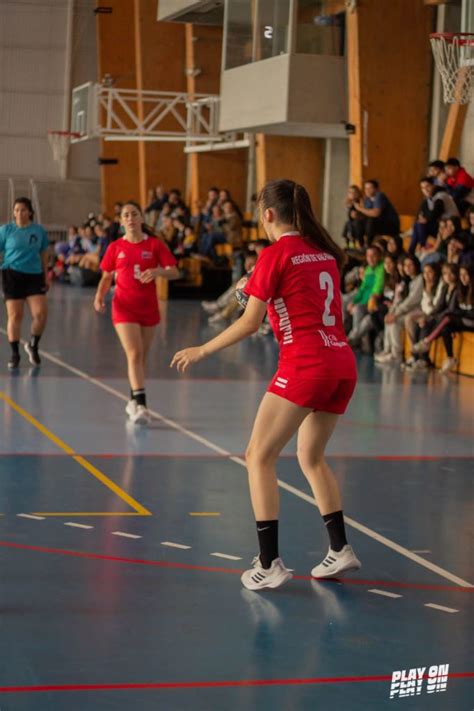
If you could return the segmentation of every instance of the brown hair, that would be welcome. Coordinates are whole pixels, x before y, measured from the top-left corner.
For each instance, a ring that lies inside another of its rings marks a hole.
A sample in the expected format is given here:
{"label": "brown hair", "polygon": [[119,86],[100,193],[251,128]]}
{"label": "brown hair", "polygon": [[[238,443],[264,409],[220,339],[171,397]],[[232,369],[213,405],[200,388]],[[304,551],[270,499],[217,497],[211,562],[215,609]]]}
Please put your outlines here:
{"label": "brown hair", "polygon": [[344,265],[346,258],[344,251],[336,244],[329,234],[314,216],[309,196],[305,188],[301,185],[291,180],[272,180],[265,185],[258,196],[258,203],[263,210],[272,208],[280,222],[295,226],[307,243],[328,253],[335,258],[339,269]]}

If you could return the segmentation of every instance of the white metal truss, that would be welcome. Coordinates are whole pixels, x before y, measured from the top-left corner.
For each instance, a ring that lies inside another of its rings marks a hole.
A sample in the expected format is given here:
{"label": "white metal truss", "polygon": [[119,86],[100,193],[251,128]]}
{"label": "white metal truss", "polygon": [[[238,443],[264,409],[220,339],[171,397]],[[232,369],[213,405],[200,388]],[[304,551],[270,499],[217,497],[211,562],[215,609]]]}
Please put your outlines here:
{"label": "white metal truss", "polygon": [[180,141],[186,144],[184,149],[186,153],[210,150],[220,150],[228,148],[246,147],[250,144],[246,138],[238,137],[236,133],[226,134],[218,133],[220,97],[216,95],[195,94],[191,97],[187,93],[129,89],[123,89],[92,83],[89,86],[88,116],[87,125],[82,128],[80,137],[71,139],[73,143],[97,136],[109,141]]}

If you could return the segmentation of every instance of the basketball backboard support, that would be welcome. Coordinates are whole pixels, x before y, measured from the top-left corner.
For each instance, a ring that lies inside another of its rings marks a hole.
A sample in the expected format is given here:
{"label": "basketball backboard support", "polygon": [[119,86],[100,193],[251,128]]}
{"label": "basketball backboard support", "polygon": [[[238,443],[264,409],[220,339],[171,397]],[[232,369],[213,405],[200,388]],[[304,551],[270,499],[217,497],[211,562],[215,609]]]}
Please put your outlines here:
{"label": "basketball backboard support", "polygon": [[74,143],[94,137],[97,132],[97,118],[96,95],[95,86],[93,82],[88,82],[73,89],[72,95],[71,118],[71,131],[81,136],[70,141]]}

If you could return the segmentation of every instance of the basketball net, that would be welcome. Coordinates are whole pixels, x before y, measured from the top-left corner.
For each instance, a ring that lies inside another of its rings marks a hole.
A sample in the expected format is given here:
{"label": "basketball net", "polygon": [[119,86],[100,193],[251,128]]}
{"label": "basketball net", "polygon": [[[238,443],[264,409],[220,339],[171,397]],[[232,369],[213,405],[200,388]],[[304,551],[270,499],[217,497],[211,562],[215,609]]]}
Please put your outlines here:
{"label": "basketball net", "polygon": [[443,33],[435,33],[430,36],[430,40],[436,65],[441,75],[443,86],[444,102],[452,104],[466,104],[470,102],[474,87],[474,34],[466,33],[449,34]]}
{"label": "basketball net", "polygon": [[75,132],[51,130],[48,133],[48,140],[52,149],[54,161],[60,163],[66,159],[68,155],[71,139],[80,137],[80,134]]}

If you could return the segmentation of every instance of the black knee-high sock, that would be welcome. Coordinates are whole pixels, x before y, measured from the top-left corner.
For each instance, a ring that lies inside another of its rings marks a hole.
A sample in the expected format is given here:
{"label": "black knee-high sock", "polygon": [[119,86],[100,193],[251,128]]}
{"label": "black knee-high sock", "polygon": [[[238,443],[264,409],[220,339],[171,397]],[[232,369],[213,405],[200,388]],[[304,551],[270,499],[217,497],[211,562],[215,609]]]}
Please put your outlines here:
{"label": "black knee-high sock", "polygon": [[322,516],[330,539],[330,547],[333,551],[338,552],[347,544],[347,538],[346,540],[343,512],[341,510]]}
{"label": "black knee-high sock", "polygon": [[13,356],[19,356],[19,341],[9,341]]}
{"label": "black knee-high sock", "polygon": [[141,405],[145,407],[146,407],[146,393],[144,388],[133,390],[132,391],[132,399],[136,400],[137,405]]}
{"label": "black knee-high sock", "polygon": [[37,350],[38,348],[39,342],[41,338],[41,335],[35,335],[31,334],[29,344],[30,345],[32,349]]}
{"label": "black knee-high sock", "polygon": [[278,548],[278,520],[271,520],[267,521],[256,521],[260,552],[260,561],[263,568],[266,569],[270,568],[273,560],[279,557]]}

